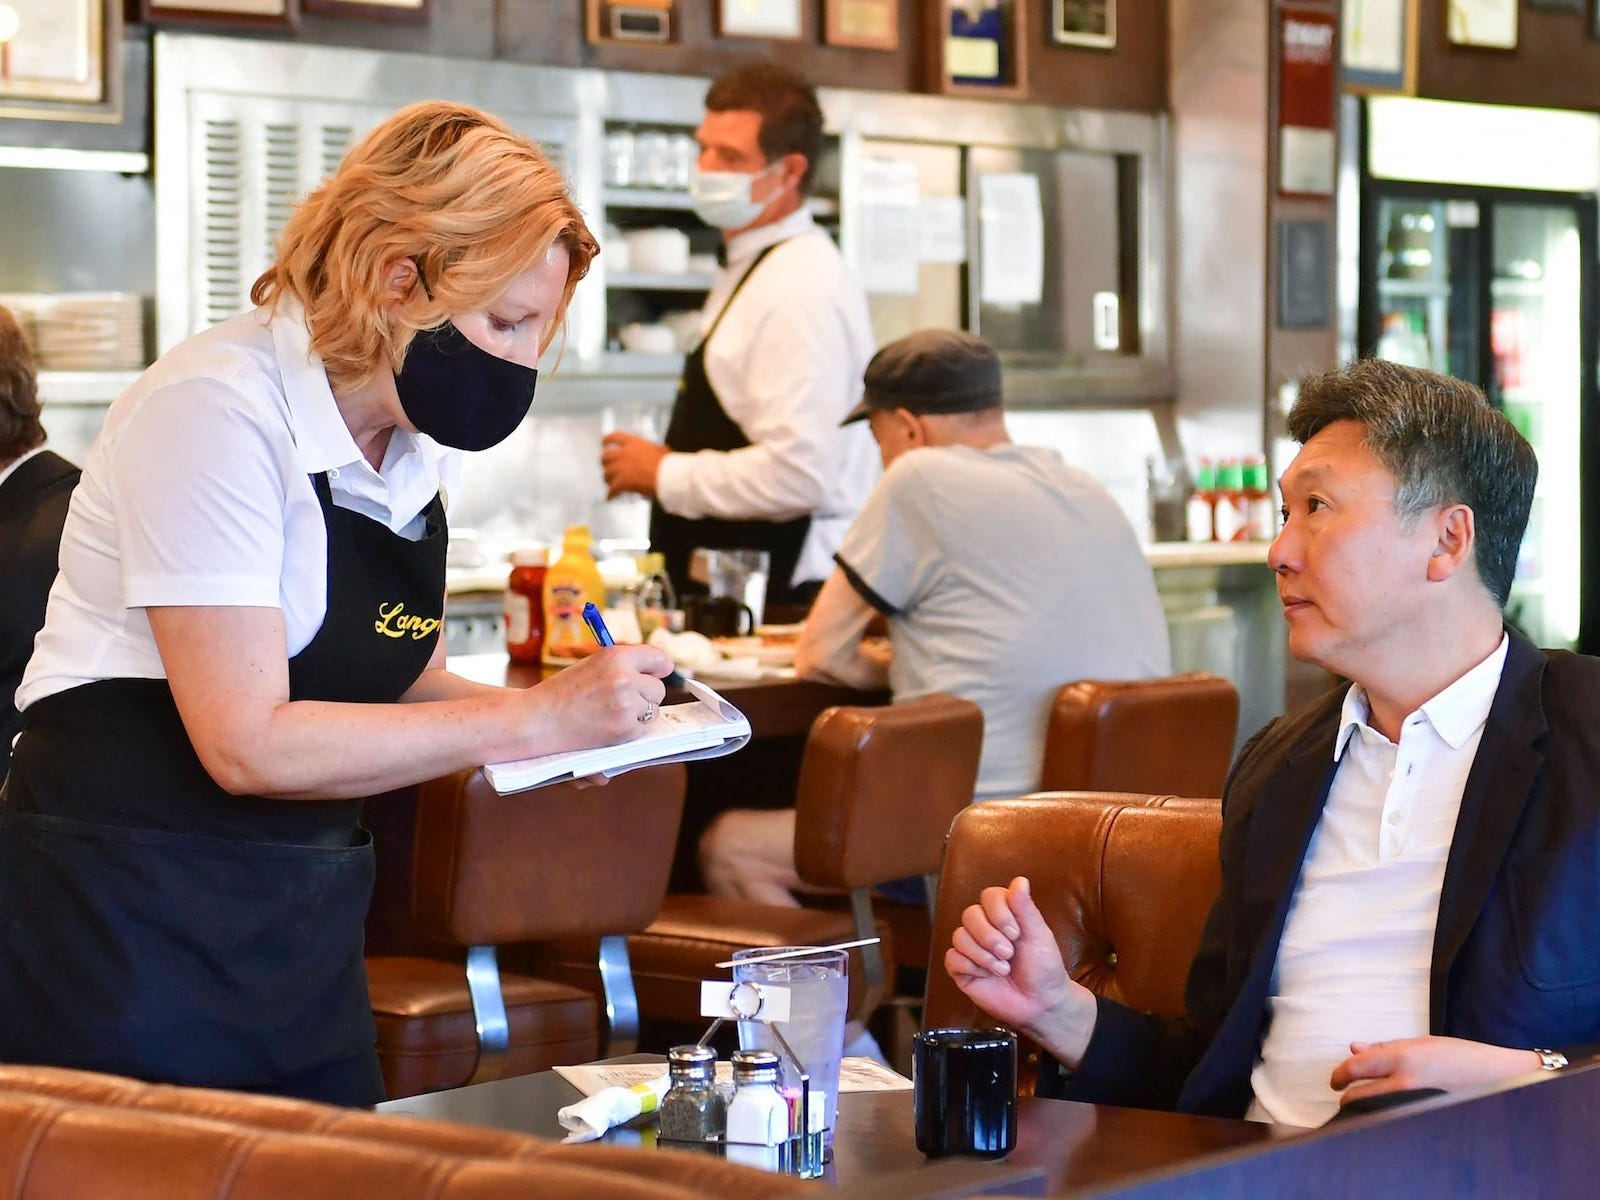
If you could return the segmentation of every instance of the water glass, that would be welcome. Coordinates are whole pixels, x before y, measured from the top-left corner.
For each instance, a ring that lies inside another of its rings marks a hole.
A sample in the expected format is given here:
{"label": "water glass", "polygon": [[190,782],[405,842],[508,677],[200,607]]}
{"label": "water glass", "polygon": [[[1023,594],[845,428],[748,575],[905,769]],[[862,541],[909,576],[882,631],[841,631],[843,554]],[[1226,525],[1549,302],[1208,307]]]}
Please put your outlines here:
{"label": "water glass", "polygon": [[671,188],[673,177],[673,153],[670,139],[666,133],[654,130],[647,130],[638,133],[635,137],[634,149],[635,185],[653,188]]}
{"label": "water glass", "polygon": [[766,550],[744,549],[715,549],[695,548],[694,557],[699,558],[703,576],[692,561],[690,571],[691,578],[700,578],[706,583],[712,596],[734,598],[750,610],[757,625],[763,620],[765,597],[770,567],[770,555]]}
{"label": "water glass", "polygon": [[626,129],[615,129],[607,133],[604,144],[605,148],[604,171],[606,184],[615,187],[631,187],[636,183],[635,142],[633,131]]}
{"label": "water glass", "polygon": [[848,953],[844,951],[815,951],[778,961],[744,964],[737,960],[796,948],[772,947],[735,951],[734,981],[786,987],[790,996],[790,1020],[773,1024],[757,1021],[740,1021],[737,1029],[741,1049],[766,1049],[778,1053],[782,1062],[781,1085],[797,1095],[800,1083],[796,1068],[772,1032],[776,1027],[805,1068],[810,1080],[810,1130],[825,1129],[829,1144],[836,1124],[839,1078],[848,1000]]}

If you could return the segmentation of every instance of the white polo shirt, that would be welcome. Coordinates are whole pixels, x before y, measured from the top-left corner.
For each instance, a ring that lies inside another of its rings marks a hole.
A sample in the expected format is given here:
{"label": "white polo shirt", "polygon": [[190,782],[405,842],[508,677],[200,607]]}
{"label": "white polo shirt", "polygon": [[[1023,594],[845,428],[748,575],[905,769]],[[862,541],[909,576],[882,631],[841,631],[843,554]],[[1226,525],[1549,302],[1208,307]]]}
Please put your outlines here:
{"label": "white polo shirt", "polygon": [[459,476],[460,456],[429,438],[395,428],[380,471],[367,464],[342,418],[297,303],[286,300],[275,317],[258,308],[192,337],[162,357],[113,403],[87,460],[63,530],[59,573],[49,596],[45,623],[17,694],[17,707],[83,683],[110,678],[166,678],[144,609],[151,606],[237,606],[281,608],[290,658],[310,643],[326,615],[326,528],[310,475],[327,471],[333,502],[414,539],[423,533],[422,512],[443,484],[448,491]]}
{"label": "white polo shirt", "polygon": [[790,582],[824,579],[832,571],[832,557],[879,474],[877,450],[865,421],[841,428],[840,423],[861,397],[865,369],[875,345],[865,294],[831,239],[803,207],[782,220],[738,235],[728,243],[727,264],[719,273],[702,314],[702,329],[709,328],[760,251],[774,247],[745,283],[705,349],[706,375],[725,412],[752,444],[739,450],[670,454],[660,463],[656,483],[659,502],[667,512],[683,517],[782,520],[810,514],[813,520]]}
{"label": "white polo shirt", "polygon": [[1404,719],[1398,746],[1368,725],[1369,705],[1364,690],[1353,684],[1346,696],[1333,755],[1339,765],[1304,864],[1281,939],[1268,1003],[1270,1022],[1251,1080],[1255,1098],[1247,1114],[1252,1119],[1304,1126],[1320,1125],[1338,1112],[1338,1094],[1328,1084],[1333,1068],[1348,1056],[1351,1041],[1380,1042],[1428,1034],[1432,948],[1442,882],[1463,792],[1500,679],[1510,641],[1504,636],[1495,652]]}

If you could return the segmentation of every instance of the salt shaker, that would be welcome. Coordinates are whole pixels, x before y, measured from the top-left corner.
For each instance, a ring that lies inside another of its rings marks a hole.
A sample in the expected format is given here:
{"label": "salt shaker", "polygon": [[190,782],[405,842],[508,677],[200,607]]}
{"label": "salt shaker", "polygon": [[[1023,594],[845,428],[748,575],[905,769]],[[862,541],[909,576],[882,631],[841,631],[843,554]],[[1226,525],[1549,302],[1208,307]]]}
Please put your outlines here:
{"label": "salt shaker", "polygon": [[771,1171],[781,1169],[780,1146],[788,1139],[790,1120],[788,1103],[778,1089],[779,1059],[774,1052],[766,1050],[740,1050],[732,1055],[735,1092],[726,1114],[726,1157],[733,1161]]}

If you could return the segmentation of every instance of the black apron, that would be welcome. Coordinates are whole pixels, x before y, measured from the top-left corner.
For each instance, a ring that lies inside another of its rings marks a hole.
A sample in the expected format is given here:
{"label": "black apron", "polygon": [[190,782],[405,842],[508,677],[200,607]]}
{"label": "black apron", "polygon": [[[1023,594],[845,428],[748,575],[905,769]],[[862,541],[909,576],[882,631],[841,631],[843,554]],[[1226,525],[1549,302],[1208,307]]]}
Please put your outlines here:
{"label": "black apron", "polygon": [[[193,749],[165,680],[118,678],[81,685],[31,704],[0,801],[0,1061],[75,1067],[164,1082],[265,1092],[352,1105],[370,1105],[384,1098],[363,961],[363,927],[375,871],[370,837],[358,822],[360,801],[291,801],[227,794],[208,776]],[[383,703],[396,702],[425,669],[441,629],[446,535],[440,497],[427,507],[425,537],[409,542],[370,518],[333,505],[325,475],[313,477],[328,533],[327,614],[316,636],[289,664],[290,699]]]}
{"label": "black apron", "polygon": [[[812,521],[809,515],[783,521],[686,518],[667,513],[658,501],[652,502],[649,534],[651,549],[662,553],[670,580],[679,595],[706,593],[705,585],[688,579],[688,565],[693,548],[727,549],[744,548],[765,550],[771,555],[766,602],[784,605],[803,603],[806,598],[791,587],[793,573]],[[722,406],[707,376],[704,350],[741,289],[774,246],[765,248],[741,277],[699,344],[686,358],[665,438],[665,446],[673,452],[733,451],[752,444]]]}

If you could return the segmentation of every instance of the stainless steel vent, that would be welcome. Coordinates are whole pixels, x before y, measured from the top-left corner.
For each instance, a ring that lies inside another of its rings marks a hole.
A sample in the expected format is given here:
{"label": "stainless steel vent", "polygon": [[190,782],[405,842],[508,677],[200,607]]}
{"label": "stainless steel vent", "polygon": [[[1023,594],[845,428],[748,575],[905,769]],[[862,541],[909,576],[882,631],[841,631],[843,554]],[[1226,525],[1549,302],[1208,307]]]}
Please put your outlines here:
{"label": "stainless steel vent", "polygon": [[161,349],[249,307],[249,287],[272,260],[278,238],[296,203],[316,184],[334,172],[354,142],[401,105],[432,95],[483,105],[541,143],[559,167],[571,167],[572,116],[556,114],[574,103],[573,78],[498,64],[476,64],[467,80],[449,60],[312,46],[163,34],[157,37],[156,170],[158,261],[158,341]]}
{"label": "stainless steel vent", "polygon": [[387,110],[379,106],[296,102],[274,97],[190,92],[189,103],[202,135],[191,144],[191,170],[199,186],[194,219],[188,225],[187,263],[199,302],[191,306],[178,338],[217,323],[249,307],[249,288],[273,258],[277,240],[297,201],[336,168],[356,136],[381,120]]}
{"label": "stainless steel vent", "polygon": [[204,298],[201,323],[212,324],[237,311],[242,288],[241,245],[242,224],[240,214],[243,185],[241,174],[241,130],[237,120],[213,119],[203,122],[202,156],[203,204],[199,231],[203,240],[198,258],[204,274],[200,293]]}

